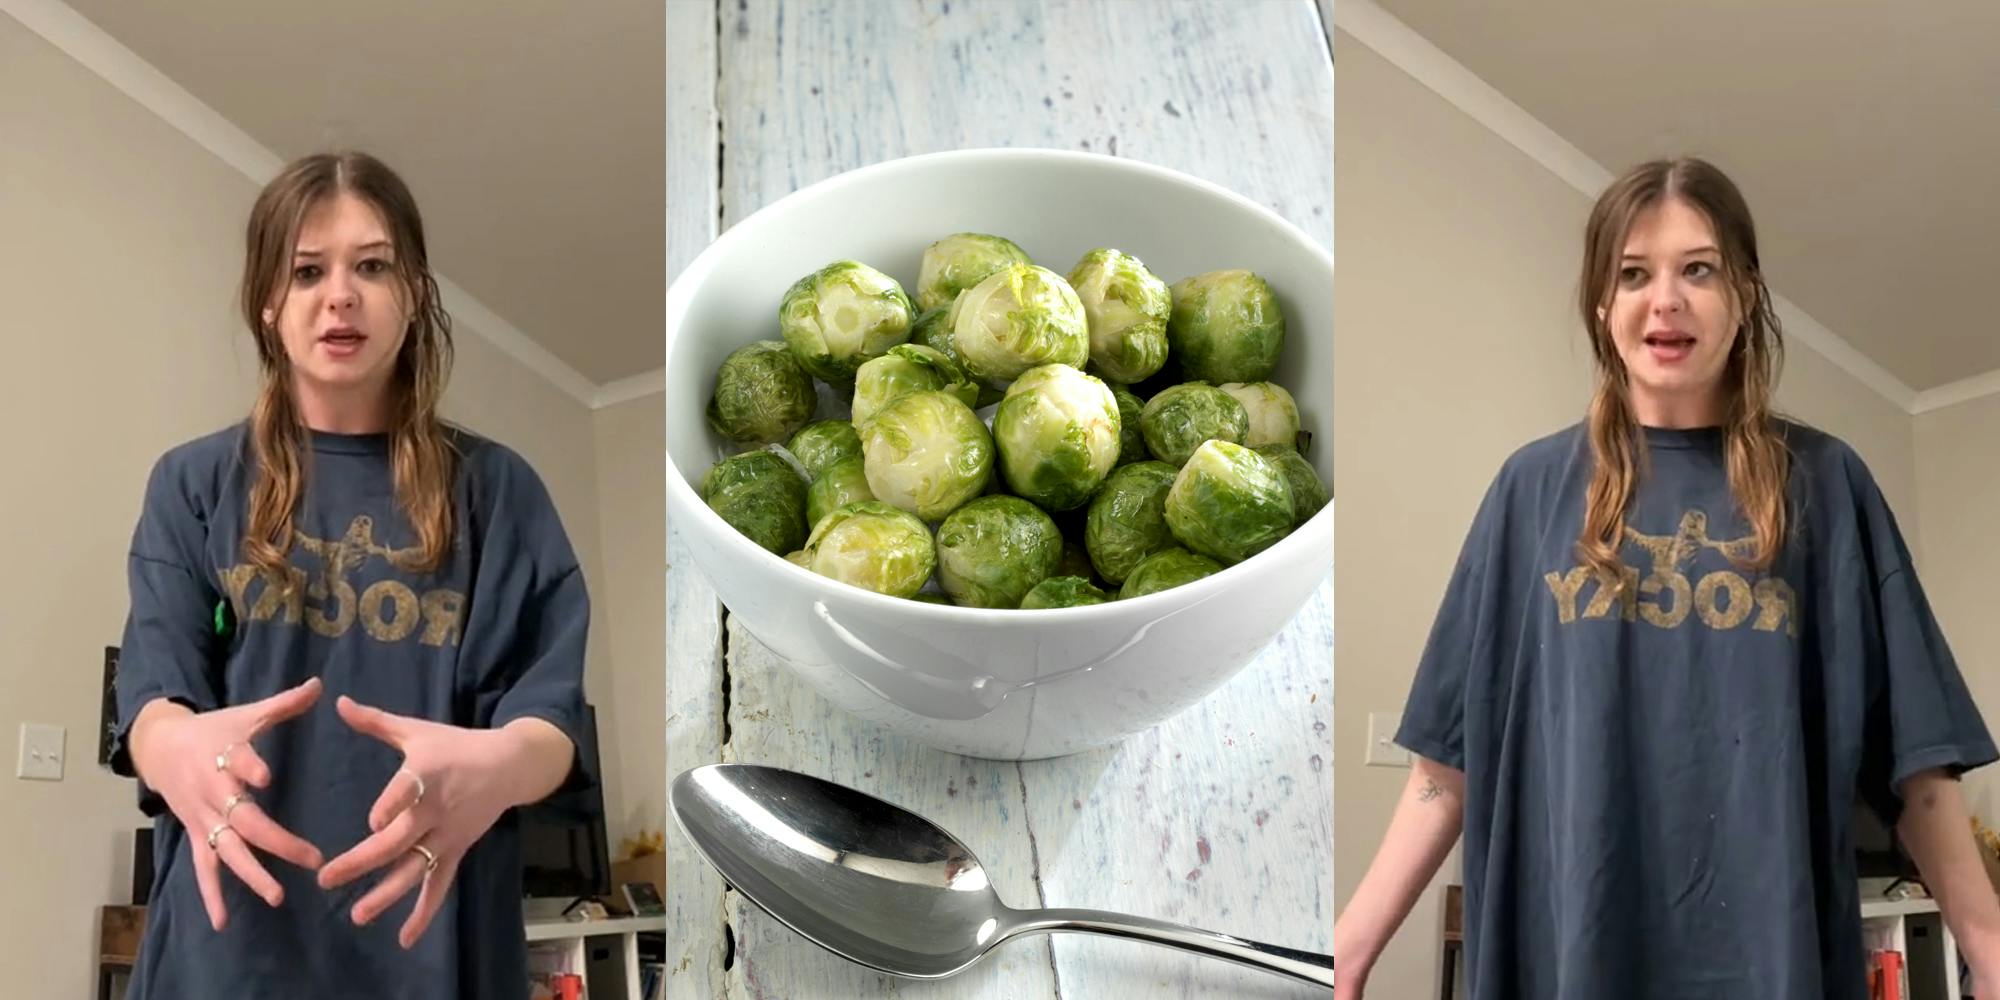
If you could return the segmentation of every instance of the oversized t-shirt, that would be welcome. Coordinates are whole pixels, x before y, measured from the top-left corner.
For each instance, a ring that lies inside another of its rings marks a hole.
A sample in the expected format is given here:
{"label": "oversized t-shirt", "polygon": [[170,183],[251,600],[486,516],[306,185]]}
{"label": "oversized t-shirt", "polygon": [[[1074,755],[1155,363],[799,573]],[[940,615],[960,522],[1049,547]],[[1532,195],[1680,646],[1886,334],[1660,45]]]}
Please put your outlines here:
{"label": "oversized t-shirt", "polygon": [[[276,821],[334,858],[367,837],[368,810],[401,763],[395,749],[346,725],[334,710],[342,694],[387,711],[467,727],[498,727],[525,716],[545,719],[584,747],[583,668],[589,606],[577,562],[543,484],[517,453],[462,431],[451,432],[460,460],[453,492],[455,543],[435,573],[412,569],[419,542],[395,500],[387,436],[311,433],[305,494],[294,522],[289,573],[298,586],[288,598],[243,557],[253,463],[244,425],[172,449],[153,468],[129,557],[131,603],[116,682],[120,721],[114,767],[132,774],[125,740],[138,709],[155,698],[168,697],[199,711],[261,699],[318,676],[324,692],[306,715],[273,726],[254,741],[274,778],[252,796]],[[388,869],[380,869],[334,891],[319,889],[315,873],[258,853],[286,893],[279,909],[268,907],[224,865],[219,874],[230,919],[220,934],[208,924],[189,849],[205,850],[205,830],[187,831],[142,782],[141,807],[156,816],[155,878],[130,998],[526,998],[520,840],[510,811],[470,849],[440,910],[413,950],[402,950],[396,936],[418,898],[415,889],[364,928],[351,923],[350,908]],[[563,789],[571,792],[596,780],[581,753]]]}
{"label": "oversized t-shirt", "polygon": [[1896,523],[1866,466],[1841,440],[1789,422],[1781,426],[1792,454],[1788,539],[1769,571],[1748,571],[1731,560],[1754,554],[1753,533],[1732,502],[1720,430],[1644,430],[1646,450],[1621,552],[1627,589],[1615,594],[1576,555],[1593,455],[1581,425],[1524,447],[1507,461],[1482,503],[1433,626],[1396,738],[1404,748],[1466,772],[1463,849],[1468,997],[1488,1000],[1864,1000],[1865,974],[1850,820],[1858,794],[1890,824],[1899,816],[1901,781],[1926,768],[1961,770],[1993,761],[1997,753],[1929,608]]}

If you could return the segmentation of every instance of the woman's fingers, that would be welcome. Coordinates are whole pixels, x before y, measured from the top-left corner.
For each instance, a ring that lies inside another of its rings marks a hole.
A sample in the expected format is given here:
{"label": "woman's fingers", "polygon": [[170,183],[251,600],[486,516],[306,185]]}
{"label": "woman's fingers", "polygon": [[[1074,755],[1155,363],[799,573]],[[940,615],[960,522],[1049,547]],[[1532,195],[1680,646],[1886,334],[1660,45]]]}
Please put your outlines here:
{"label": "woman's fingers", "polygon": [[400,930],[399,942],[405,950],[412,948],[425,932],[441,906],[455,878],[459,857],[455,854],[449,857],[439,854],[437,868],[423,882],[415,908]]}
{"label": "woman's fingers", "polygon": [[269,905],[275,907],[283,902],[282,888],[250,851],[244,839],[234,829],[225,829],[218,836],[214,854],[248,887]]}
{"label": "woman's fingers", "polygon": [[402,718],[374,707],[364,705],[343,694],[336,702],[337,713],[352,728],[401,750],[403,746],[404,727]]}
{"label": "woman's fingers", "polygon": [[422,779],[411,769],[403,767],[394,774],[369,812],[369,826],[371,831],[380,831],[400,815],[416,806],[426,791]]}
{"label": "woman's fingers", "polygon": [[390,867],[386,875],[354,905],[351,911],[351,918],[356,925],[366,925],[374,920],[425,879],[426,863],[423,856],[412,850],[399,862]]}
{"label": "woman's fingers", "polygon": [[324,890],[339,887],[366,873],[388,864],[408,852],[426,830],[418,827],[414,813],[406,811],[394,821],[320,868],[318,883]]}
{"label": "woman's fingers", "polygon": [[227,924],[227,914],[223,902],[219,872],[220,863],[214,852],[208,848],[203,838],[205,832],[188,828],[189,846],[193,860],[198,888],[213,930],[221,932]]}
{"label": "woman's fingers", "polygon": [[254,801],[245,797],[230,814],[229,822],[248,844],[301,868],[318,869],[324,860],[318,848],[287,830],[271,819]]}
{"label": "woman's fingers", "polygon": [[313,677],[300,684],[259,701],[243,706],[251,710],[253,721],[250,736],[254,736],[272,725],[304,714],[316,701],[322,690],[322,683],[319,678]]}
{"label": "woman's fingers", "polygon": [[219,757],[226,765],[222,772],[251,787],[261,789],[268,787],[271,779],[270,768],[246,738],[244,742],[233,744],[221,750]]}

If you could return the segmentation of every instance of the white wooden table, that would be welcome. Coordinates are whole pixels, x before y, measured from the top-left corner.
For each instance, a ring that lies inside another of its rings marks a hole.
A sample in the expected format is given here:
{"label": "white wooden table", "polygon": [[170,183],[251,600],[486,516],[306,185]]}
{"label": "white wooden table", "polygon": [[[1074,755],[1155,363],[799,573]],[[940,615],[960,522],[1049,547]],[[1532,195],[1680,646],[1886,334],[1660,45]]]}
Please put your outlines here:
{"label": "white wooden table", "polygon": [[[951,148],[1004,145],[1089,149],[1154,162],[1212,180],[1267,205],[1331,247],[1333,194],[1330,5],[1307,0],[1204,2],[1009,0],[668,0],[668,280],[723,229],[792,190],[868,163]],[[1016,763],[975,760],[930,749],[849,716],[819,697],[727,613],[669,525],[668,775],[712,761],[742,761],[794,768],[861,789],[929,816],[965,841],[986,864],[1002,897],[1013,905],[1087,906],[1139,913],[1304,949],[1332,950],[1332,576],[1268,650],[1224,687],[1181,715],[1112,747],[1056,760]],[[1292,981],[1140,944],[1074,934],[1011,941],[971,970],[939,983],[874,975],[823,952],[734,895],[673,830],[668,834],[667,957],[670,997],[1183,998],[1324,996]]]}

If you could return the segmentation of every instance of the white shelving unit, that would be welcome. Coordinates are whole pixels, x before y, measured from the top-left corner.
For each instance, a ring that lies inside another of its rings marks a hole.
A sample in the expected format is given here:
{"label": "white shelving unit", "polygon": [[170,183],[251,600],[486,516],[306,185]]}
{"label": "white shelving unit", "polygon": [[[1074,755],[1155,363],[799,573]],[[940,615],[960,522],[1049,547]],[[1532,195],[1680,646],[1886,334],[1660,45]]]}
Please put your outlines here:
{"label": "white shelving unit", "polygon": [[[665,932],[666,916],[654,916],[575,921],[555,918],[525,920],[526,938],[531,946],[538,942],[562,942],[568,949],[568,967],[583,975],[585,996],[590,1000],[641,1000],[637,935],[643,932]],[[592,952],[611,951],[609,960],[595,959]]]}
{"label": "white shelving unit", "polygon": [[1903,952],[1910,989],[1904,1000],[1960,1000],[1959,959],[1954,939],[1934,899],[1884,900],[1871,898],[1864,888],[1864,901],[1861,906],[1864,940],[1880,939],[1886,947]]}

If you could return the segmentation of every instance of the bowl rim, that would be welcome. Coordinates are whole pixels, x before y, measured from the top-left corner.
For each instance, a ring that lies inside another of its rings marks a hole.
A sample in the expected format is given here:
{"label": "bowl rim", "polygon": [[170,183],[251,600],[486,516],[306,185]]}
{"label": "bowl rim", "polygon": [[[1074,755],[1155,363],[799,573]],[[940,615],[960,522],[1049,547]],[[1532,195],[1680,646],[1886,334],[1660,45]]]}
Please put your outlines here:
{"label": "bowl rim", "polygon": [[[663,449],[670,512],[677,506],[705,524],[707,532],[729,539],[724,544],[738,547],[753,565],[761,559],[784,577],[811,589],[820,604],[828,593],[863,607],[913,615],[913,626],[929,621],[941,625],[1042,624],[1053,621],[1086,625],[1128,615],[1156,617],[1174,607],[1198,604],[1228,586],[1263,571],[1242,569],[1279,549],[1321,548],[1329,573],[1332,567],[1334,495],[1318,513],[1266,550],[1190,583],[1129,599],[1113,599],[1097,605],[1047,609],[984,608],[932,603],[884,594],[824,577],[756,544],[733,529],[702,500],[677,465],[670,447]],[[918,154],[881,161],[827,177],[783,196],[738,221],[697,254],[668,287],[666,295],[663,379],[671,392],[673,352],[694,293],[730,248],[758,227],[750,225],[775,214],[795,201],[826,195],[876,177],[923,169],[936,163],[964,160],[1066,161],[1101,169],[1139,173],[1221,200],[1261,218],[1321,261],[1331,282],[1334,268],[1334,253],[1273,210],[1219,184],[1174,169],[1136,159],[1075,150],[1034,147],[980,147]]]}

